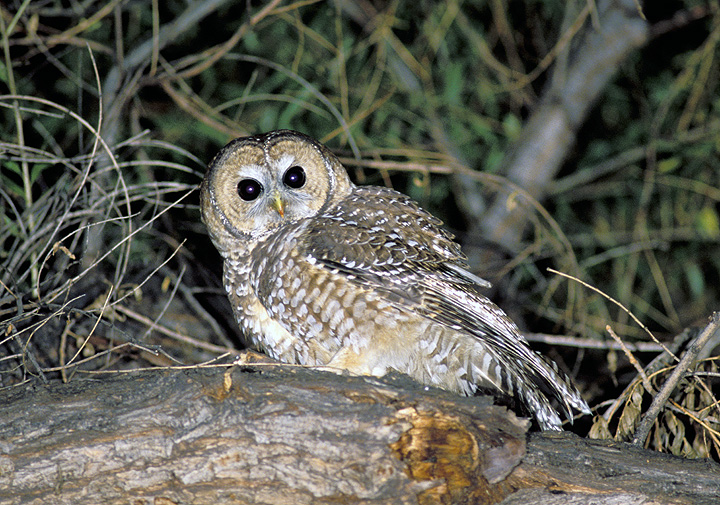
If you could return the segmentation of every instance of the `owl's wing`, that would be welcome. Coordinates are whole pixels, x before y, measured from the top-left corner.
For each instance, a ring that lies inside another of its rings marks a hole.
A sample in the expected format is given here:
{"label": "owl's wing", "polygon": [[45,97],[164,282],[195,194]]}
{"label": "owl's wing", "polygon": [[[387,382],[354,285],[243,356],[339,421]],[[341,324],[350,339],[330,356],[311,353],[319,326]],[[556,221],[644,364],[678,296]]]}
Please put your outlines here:
{"label": "owl's wing", "polygon": [[350,275],[361,275],[365,278],[373,277],[391,279],[395,276],[410,273],[417,267],[433,270],[442,268],[460,283],[488,288],[492,284],[468,271],[465,257],[452,235],[443,229],[441,221],[421,208],[407,196],[387,188],[371,187],[358,187],[348,198],[328,211],[316,217],[306,231],[305,251],[330,268],[336,268]]}
{"label": "owl's wing", "polygon": [[[516,333],[512,337],[522,339],[511,320],[481,293],[481,289],[490,287],[490,283],[468,271],[465,257],[451,235],[441,228],[442,222],[422,209],[407,196],[385,188],[358,187],[352,196],[330,210],[313,219],[300,244],[301,249],[323,267],[345,275],[363,285],[381,292],[394,301],[415,312],[470,333],[481,332],[484,338],[500,332],[507,338],[509,332]],[[497,320],[502,317],[511,327],[499,329]]]}
{"label": "owl's wing", "polygon": [[[382,188],[360,187],[342,203],[315,218],[308,228],[300,245],[321,267],[343,274],[363,287],[382,292],[388,302],[478,338],[517,373],[534,383],[547,394],[558,399],[569,416],[570,405],[586,412],[587,406],[570,384],[568,377],[529,348],[518,328],[503,311],[482,294],[481,290],[491,285],[467,270],[466,259],[450,234],[444,231],[439,220],[420,208],[409,198],[399,193]],[[514,390],[521,381],[505,386]]]}

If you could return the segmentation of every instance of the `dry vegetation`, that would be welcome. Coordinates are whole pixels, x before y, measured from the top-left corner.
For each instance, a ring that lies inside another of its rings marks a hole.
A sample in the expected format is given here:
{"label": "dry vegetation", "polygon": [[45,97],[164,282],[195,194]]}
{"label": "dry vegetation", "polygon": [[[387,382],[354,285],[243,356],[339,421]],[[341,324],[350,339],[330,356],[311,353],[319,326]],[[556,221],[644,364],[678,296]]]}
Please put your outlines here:
{"label": "dry vegetation", "polygon": [[[11,0],[0,6],[0,351],[0,388],[33,380],[46,382],[128,368],[197,364],[225,360],[242,344],[220,285],[220,264],[199,220],[196,187],[211,156],[232,137],[279,128],[295,128],[323,140],[344,158],[357,182],[393,185],[441,217],[464,245],[476,272],[494,283],[493,298],[518,320],[541,349],[576,376],[598,418],[574,424],[580,435],[628,438],[676,362],[664,353],[640,375],[637,370],[657,358],[662,341],[680,357],[690,339],[720,305],[720,111],[719,75],[720,9],[716,2],[693,1],[649,2],[641,19],[635,2],[562,2],[303,1],[239,2],[30,1]],[[712,337],[670,396],[648,436],[648,446],[690,457],[720,457],[717,357]],[[568,132],[543,138],[537,156],[520,156],[553,125],[543,113],[560,103],[567,108]],[[591,37],[608,30],[622,47],[619,56]],[[512,236],[495,233],[510,208],[516,210]],[[548,266],[582,280],[588,287],[548,271]],[[609,332],[635,353],[629,359]],[[604,77],[594,92],[592,77]],[[541,159],[556,157],[549,169]]]}

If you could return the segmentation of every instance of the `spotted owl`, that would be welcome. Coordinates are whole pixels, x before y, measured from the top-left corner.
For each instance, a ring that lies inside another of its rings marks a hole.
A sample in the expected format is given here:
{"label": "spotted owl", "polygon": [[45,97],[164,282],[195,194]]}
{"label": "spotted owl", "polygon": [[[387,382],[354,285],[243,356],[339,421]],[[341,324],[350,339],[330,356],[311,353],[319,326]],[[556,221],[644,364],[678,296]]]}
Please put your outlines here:
{"label": "spotted owl", "polygon": [[407,374],[419,382],[470,396],[479,389],[518,400],[543,429],[560,430],[561,419],[549,401],[554,398],[570,420],[573,408],[589,414],[589,408],[569,379],[553,364],[531,350],[515,324],[481,292],[490,284],[468,271],[465,256],[440,221],[404,194],[382,187],[353,185],[340,161],[324,145],[298,132],[283,130],[234,140],[224,147],[210,164],[200,192],[202,216],[212,240],[224,260],[224,284],[239,325],[252,345],[280,361],[305,365],[335,367],[356,373],[381,376],[392,370]]}

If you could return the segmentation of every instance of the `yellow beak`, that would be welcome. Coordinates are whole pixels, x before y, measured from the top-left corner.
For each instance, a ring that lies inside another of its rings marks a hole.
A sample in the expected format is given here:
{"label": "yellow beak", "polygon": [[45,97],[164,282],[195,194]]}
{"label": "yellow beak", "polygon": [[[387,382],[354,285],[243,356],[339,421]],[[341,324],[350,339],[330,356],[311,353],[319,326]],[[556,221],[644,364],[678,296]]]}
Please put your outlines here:
{"label": "yellow beak", "polygon": [[273,196],[271,205],[273,209],[277,211],[281,218],[284,218],[284,203],[279,193],[275,193]]}

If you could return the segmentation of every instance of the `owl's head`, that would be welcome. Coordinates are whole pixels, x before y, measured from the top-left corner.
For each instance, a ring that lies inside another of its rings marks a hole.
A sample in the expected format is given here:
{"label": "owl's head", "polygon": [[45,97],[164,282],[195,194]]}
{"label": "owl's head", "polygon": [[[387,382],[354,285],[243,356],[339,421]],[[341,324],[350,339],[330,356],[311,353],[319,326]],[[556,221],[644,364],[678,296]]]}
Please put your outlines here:
{"label": "owl's head", "polygon": [[201,213],[216,246],[222,251],[232,246],[234,240],[256,240],[269,234],[282,225],[316,215],[330,205],[348,194],[353,186],[339,160],[324,146],[306,135],[288,130],[279,130],[260,135],[235,139],[225,146],[211,162],[200,189]]}

